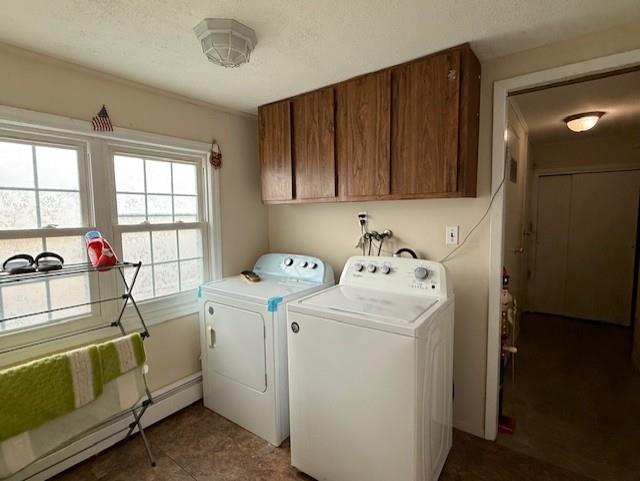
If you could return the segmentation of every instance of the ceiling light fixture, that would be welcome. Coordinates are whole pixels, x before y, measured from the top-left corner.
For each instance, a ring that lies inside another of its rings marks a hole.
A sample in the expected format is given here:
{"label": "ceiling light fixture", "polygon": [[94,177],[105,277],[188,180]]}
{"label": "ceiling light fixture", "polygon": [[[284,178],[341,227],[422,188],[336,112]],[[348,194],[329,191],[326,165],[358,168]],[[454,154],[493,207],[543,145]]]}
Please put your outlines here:
{"label": "ceiling light fixture", "polygon": [[603,116],[605,112],[586,112],[584,113],[576,114],[565,118],[564,121],[569,129],[574,132],[583,132],[592,129],[598,123],[599,119]]}
{"label": "ceiling light fixture", "polygon": [[251,53],[255,47],[257,41],[255,33],[252,29],[232,19],[207,18],[194,27],[194,32],[201,43],[203,52],[211,62],[224,67],[237,67],[245,63],[249,62]]}

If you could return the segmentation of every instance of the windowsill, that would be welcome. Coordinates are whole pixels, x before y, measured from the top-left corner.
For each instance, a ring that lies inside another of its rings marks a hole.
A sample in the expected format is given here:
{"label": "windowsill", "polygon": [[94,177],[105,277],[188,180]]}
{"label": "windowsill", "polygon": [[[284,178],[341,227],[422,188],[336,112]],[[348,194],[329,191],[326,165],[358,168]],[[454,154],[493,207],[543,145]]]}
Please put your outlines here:
{"label": "windowsill", "polygon": [[[159,298],[142,301],[137,301],[142,317],[148,327],[160,324],[193,314],[197,314],[199,310],[199,301],[196,293],[196,289],[191,290]],[[134,308],[130,302],[125,311],[124,318],[124,325],[127,330],[137,329],[141,327],[139,320]]]}
{"label": "windowsill", "polygon": [[[51,324],[46,324],[23,330],[9,331],[0,334],[0,338],[4,347],[10,350],[0,355],[0,369],[7,366],[30,359],[65,350],[74,347],[90,344],[120,334],[116,328],[80,333],[84,329],[102,325],[115,320],[111,318],[102,318],[95,316],[79,317]],[[199,312],[199,301],[196,294],[196,289],[159,298],[137,302],[145,323],[153,335],[152,327],[164,323]],[[127,332],[142,332],[143,328],[133,307],[129,305],[126,309],[123,318],[123,326]],[[32,347],[21,348],[22,345],[34,343]],[[58,340],[56,336],[66,336]],[[19,349],[11,350],[15,346]]]}

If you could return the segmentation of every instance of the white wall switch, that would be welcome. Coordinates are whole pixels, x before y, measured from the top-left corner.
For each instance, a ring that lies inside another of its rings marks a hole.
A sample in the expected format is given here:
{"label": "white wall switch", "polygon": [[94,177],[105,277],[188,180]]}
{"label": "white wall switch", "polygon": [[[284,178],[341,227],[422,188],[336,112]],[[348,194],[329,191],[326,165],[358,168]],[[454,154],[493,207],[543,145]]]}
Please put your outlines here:
{"label": "white wall switch", "polygon": [[457,225],[453,226],[446,226],[446,245],[458,245],[459,241],[458,242],[459,232],[459,227],[460,226]]}

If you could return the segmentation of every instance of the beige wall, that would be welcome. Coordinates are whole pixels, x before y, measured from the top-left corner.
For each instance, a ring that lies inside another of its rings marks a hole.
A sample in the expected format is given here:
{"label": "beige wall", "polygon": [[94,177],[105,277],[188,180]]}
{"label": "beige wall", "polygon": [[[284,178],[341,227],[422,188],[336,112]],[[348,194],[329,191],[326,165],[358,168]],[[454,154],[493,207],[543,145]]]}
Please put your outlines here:
{"label": "beige wall", "polygon": [[534,147],[536,151],[535,170],[574,169],[586,168],[621,167],[632,166],[637,167],[640,163],[640,141],[637,129],[626,132],[621,132],[614,135],[583,137],[577,137],[570,141],[543,143],[535,143]]}
{"label": "beige wall", "polygon": [[[326,258],[339,273],[345,260],[358,252],[354,247],[359,233],[354,215],[360,210],[370,211],[372,228],[391,228],[398,237],[396,245],[410,245],[431,259],[440,259],[448,250],[444,244],[444,225],[459,224],[462,239],[487,207],[491,169],[492,107],[493,83],[498,80],[623,51],[640,48],[639,23],[614,29],[488,61],[483,63],[478,176],[478,197],[474,199],[455,199],[376,202],[340,204],[292,205],[269,206],[269,236],[271,249],[275,251],[307,252]],[[489,259],[488,223],[484,222],[465,247],[447,265],[450,270],[456,295],[455,346],[454,373],[456,388],[454,407],[455,426],[479,435],[484,434],[484,418]]]}
{"label": "beige wall", "polygon": [[[0,44],[0,104],[90,121],[103,103],[107,105],[113,123],[117,126],[182,138],[210,142],[214,136],[222,148],[224,165],[220,174],[221,194],[222,241],[223,272],[232,273],[252,265],[256,257],[268,249],[266,211],[260,200],[259,171],[258,167],[256,121],[252,116],[233,114],[218,110],[209,105],[122,80],[74,65]],[[150,383],[152,388],[164,386],[199,370],[199,348],[196,315],[152,327],[148,345],[151,366]]]}

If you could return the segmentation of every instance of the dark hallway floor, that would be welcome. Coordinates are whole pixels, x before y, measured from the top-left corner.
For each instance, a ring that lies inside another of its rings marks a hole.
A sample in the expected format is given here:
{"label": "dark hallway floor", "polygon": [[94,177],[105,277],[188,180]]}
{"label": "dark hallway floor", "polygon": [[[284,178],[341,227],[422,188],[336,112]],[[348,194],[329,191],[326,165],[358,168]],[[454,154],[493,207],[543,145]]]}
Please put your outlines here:
{"label": "dark hallway floor", "polygon": [[[197,403],[162,421],[147,430],[158,465],[155,469],[150,467],[138,436],[117,445],[56,477],[56,481],[232,481],[263,481],[312,480],[290,466],[290,453],[287,441],[281,448],[275,448],[248,432]],[[440,480],[446,481],[591,481],[586,478],[500,446],[460,432],[455,432],[453,448]]]}
{"label": "dark hallway floor", "polygon": [[631,329],[540,314],[526,314],[522,319],[516,364],[516,384],[512,386],[508,370],[505,397],[505,413],[516,417],[516,432],[512,435],[499,435],[498,444],[536,458],[601,481],[640,481],[640,373],[634,370],[630,357]]}

